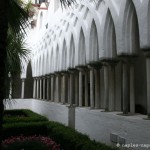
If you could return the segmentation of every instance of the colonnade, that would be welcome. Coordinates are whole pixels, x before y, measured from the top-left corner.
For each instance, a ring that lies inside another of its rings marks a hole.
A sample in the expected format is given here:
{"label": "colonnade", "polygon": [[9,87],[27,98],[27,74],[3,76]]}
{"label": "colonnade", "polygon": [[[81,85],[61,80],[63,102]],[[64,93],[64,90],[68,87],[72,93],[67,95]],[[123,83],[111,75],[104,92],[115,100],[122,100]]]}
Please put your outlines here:
{"label": "colonnade", "polygon": [[[135,113],[135,101],[134,72],[134,63],[136,58],[124,57],[120,59],[122,61],[111,61],[113,60],[99,62],[94,64],[89,64],[86,66],[81,66],[74,69],[69,69],[68,71],[56,72],[55,73],[38,77],[34,77],[33,88],[33,98],[38,99],[64,104],[68,104],[77,106],[82,107],[89,107],[92,109],[104,109],[104,111],[123,111],[123,114]],[[147,61],[147,78],[149,84],[147,84],[147,90],[149,91],[150,80],[149,80],[150,73],[149,64],[150,62],[149,55],[146,55]],[[120,98],[116,98],[117,93],[116,84],[119,81],[120,94]],[[118,75],[121,76],[120,82],[116,76],[117,72],[117,65],[120,65],[119,70],[120,74]],[[24,83],[25,79],[22,79],[22,99],[24,96]],[[147,97],[147,101],[150,102],[150,95],[148,91]],[[150,104],[148,103],[148,115],[149,113]],[[119,107],[115,107],[118,103]]]}

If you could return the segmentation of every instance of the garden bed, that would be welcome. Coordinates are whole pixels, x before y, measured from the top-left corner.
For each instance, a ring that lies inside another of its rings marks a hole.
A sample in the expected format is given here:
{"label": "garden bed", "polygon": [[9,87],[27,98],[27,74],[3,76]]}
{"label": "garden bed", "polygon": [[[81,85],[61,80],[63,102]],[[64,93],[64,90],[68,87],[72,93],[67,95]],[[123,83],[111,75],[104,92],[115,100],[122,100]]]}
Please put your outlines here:
{"label": "garden bed", "polygon": [[[73,129],[56,122],[53,122],[49,121],[44,117],[28,110],[19,110],[25,112],[26,116],[24,117],[16,117],[19,115],[12,115],[12,117],[6,115],[4,118],[3,131],[3,140],[4,140],[12,136],[22,136],[27,137],[35,135],[38,136],[42,136],[50,138],[54,140],[55,142],[60,144],[60,147],[64,150],[116,150],[116,148],[113,148],[104,144],[91,140],[88,136],[78,132],[77,131]],[[30,147],[30,145],[36,145],[36,143],[31,142],[23,143],[25,142],[18,144],[20,145],[21,144],[26,145]],[[48,150],[43,148],[42,148],[41,150]],[[15,148],[17,150],[21,150],[16,148]],[[30,150],[29,148],[26,150]],[[12,149],[8,149],[6,150],[10,150]],[[34,150],[38,150],[40,149],[36,149]],[[54,149],[52,150],[56,150],[58,149]],[[8,112],[11,113],[11,112],[12,111]],[[15,121],[13,119],[14,117]]]}

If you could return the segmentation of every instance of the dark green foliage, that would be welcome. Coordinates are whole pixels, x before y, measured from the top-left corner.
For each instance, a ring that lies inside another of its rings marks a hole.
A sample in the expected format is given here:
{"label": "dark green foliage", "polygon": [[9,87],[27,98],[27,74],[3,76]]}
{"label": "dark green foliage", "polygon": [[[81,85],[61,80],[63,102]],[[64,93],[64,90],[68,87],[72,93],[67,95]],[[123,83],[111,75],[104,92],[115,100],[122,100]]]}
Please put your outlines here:
{"label": "dark green foliage", "polygon": [[[39,121],[35,119],[37,116],[42,117],[28,110],[22,110],[22,112],[26,112],[25,114],[28,116],[35,116],[29,121],[24,121],[29,117],[25,117],[24,116],[25,120],[22,120],[19,116],[20,120],[13,122],[13,119],[11,122],[7,117],[7,123],[5,122],[3,130],[4,134],[3,139],[5,139],[11,136],[16,136],[21,135],[21,134],[26,136],[35,135],[47,135],[57,143],[59,143],[64,150],[117,150],[116,148],[112,148],[104,144],[99,143],[95,141],[91,141],[89,137],[88,136],[78,132],[75,130],[71,128],[65,126],[59,123],[46,121]],[[15,117],[15,111],[13,110],[14,111],[11,110],[12,113]],[[18,115],[21,111],[16,110],[19,112]],[[33,122],[31,121],[33,118]],[[14,117],[13,117],[11,118],[16,118]]]}
{"label": "dark green foliage", "polygon": [[29,110],[23,109],[21,110],[8,110],[4,112],[4,121],[5,125],[7,123],[13,124],[11,123],[18,123],[23,122],[28,123],[35,122],[48,121],[48,120],[47,118],[37,114]]}
{"label": "dark green foliage", "polygon": [[24,135],[24,136],[37,135],[47,135],[47,123],[49,122],[45,121],[42,121],[44,122],[26,122],[26,123],[24,122],[8,124],[4,124],[3,127],[3,139],[5,139],[11,136]]}
{"label": "dark green foliage", "polygon": [[90,140],[89,137],[78,132],[73,129],[67,127],[61,124],[53,122],[50,122],[48,125],[48,135],[54,140],[61,145],[62,148],[66,150],[115,150],[115,148],[112,148],[104,144],[103,144],[93,141]]}

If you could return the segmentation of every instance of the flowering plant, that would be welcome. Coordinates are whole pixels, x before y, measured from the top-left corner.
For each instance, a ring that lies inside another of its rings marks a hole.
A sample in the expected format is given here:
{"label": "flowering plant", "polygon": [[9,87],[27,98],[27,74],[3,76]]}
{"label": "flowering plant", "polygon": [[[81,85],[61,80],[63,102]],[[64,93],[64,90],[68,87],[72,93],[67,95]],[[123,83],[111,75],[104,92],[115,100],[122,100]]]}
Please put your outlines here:
{"label": "flowering plant", "polygon": [[[23,148],[24,143],[28,143],[29,144],[30,142],[35,143],[41,143],[45,145],[46,149],[47,150],[60,150],[60,145],[55,143],[51,138],[43,136],[39,136],[33,135],[35,136],[28,136],[26,137],[22,135],[20,136],[13,137],[13,136],[3,141],[2,142],[2,146],[4,149],[8,149],[7,148],[12,146],[12,145],[16,143],[17,146],[17,143],[21,143],[22,145],[22,149],[26,150]],[[36,144],[35,147],[37,146]]]}

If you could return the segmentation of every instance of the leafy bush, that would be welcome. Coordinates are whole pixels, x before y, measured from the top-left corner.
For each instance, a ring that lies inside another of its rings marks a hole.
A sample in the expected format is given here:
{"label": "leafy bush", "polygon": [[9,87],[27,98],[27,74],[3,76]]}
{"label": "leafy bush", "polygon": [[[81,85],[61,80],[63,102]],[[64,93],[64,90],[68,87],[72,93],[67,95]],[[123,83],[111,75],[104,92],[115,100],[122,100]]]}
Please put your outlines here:
{"label": "leafy bush", "polygon": [[51,138],[61,145],[63,149],[68,150],[115,150],[115,148],[112,148],[104,144],[99,143],[95,141],[91,141],[87,135],[84,135],[76,131],[75,130],[58,123],[52,122],[51,121],[48,125],[48,133]]}
{"label": "leafy bush", "polygon": [[5,139],[11,136],[24,135],[28,136],[33,135],[47,135],[47,127],[48,121],[44,122],[44,121],[42,122],[28,122],[30,123],[26,122],[28,123],[22,122],[18,123],[6,124],[3,125],[3,139]]}
{"label": "leafy bush", "polygon": [[11,123],[22,122],[27,122],[27,123],[31,122],[35,122],[48,121],[48,120],[47,118],[33,112],[29,110],[23,109],[19,110],[6,110],[4,113],[4,124],[9,123],[13,124]]}
{"label": "leafy bush", "polygon": [[48,137],[40,136],[32,136],[26,137],[22,136],[19,136],[15,137],[11,137],[7,139],[2,142],[2,146],[3,150],[13,150],[11,149],[19,150],[23,149],[32,150],[60,150],[60,146],[53,141],[53,140]]}

